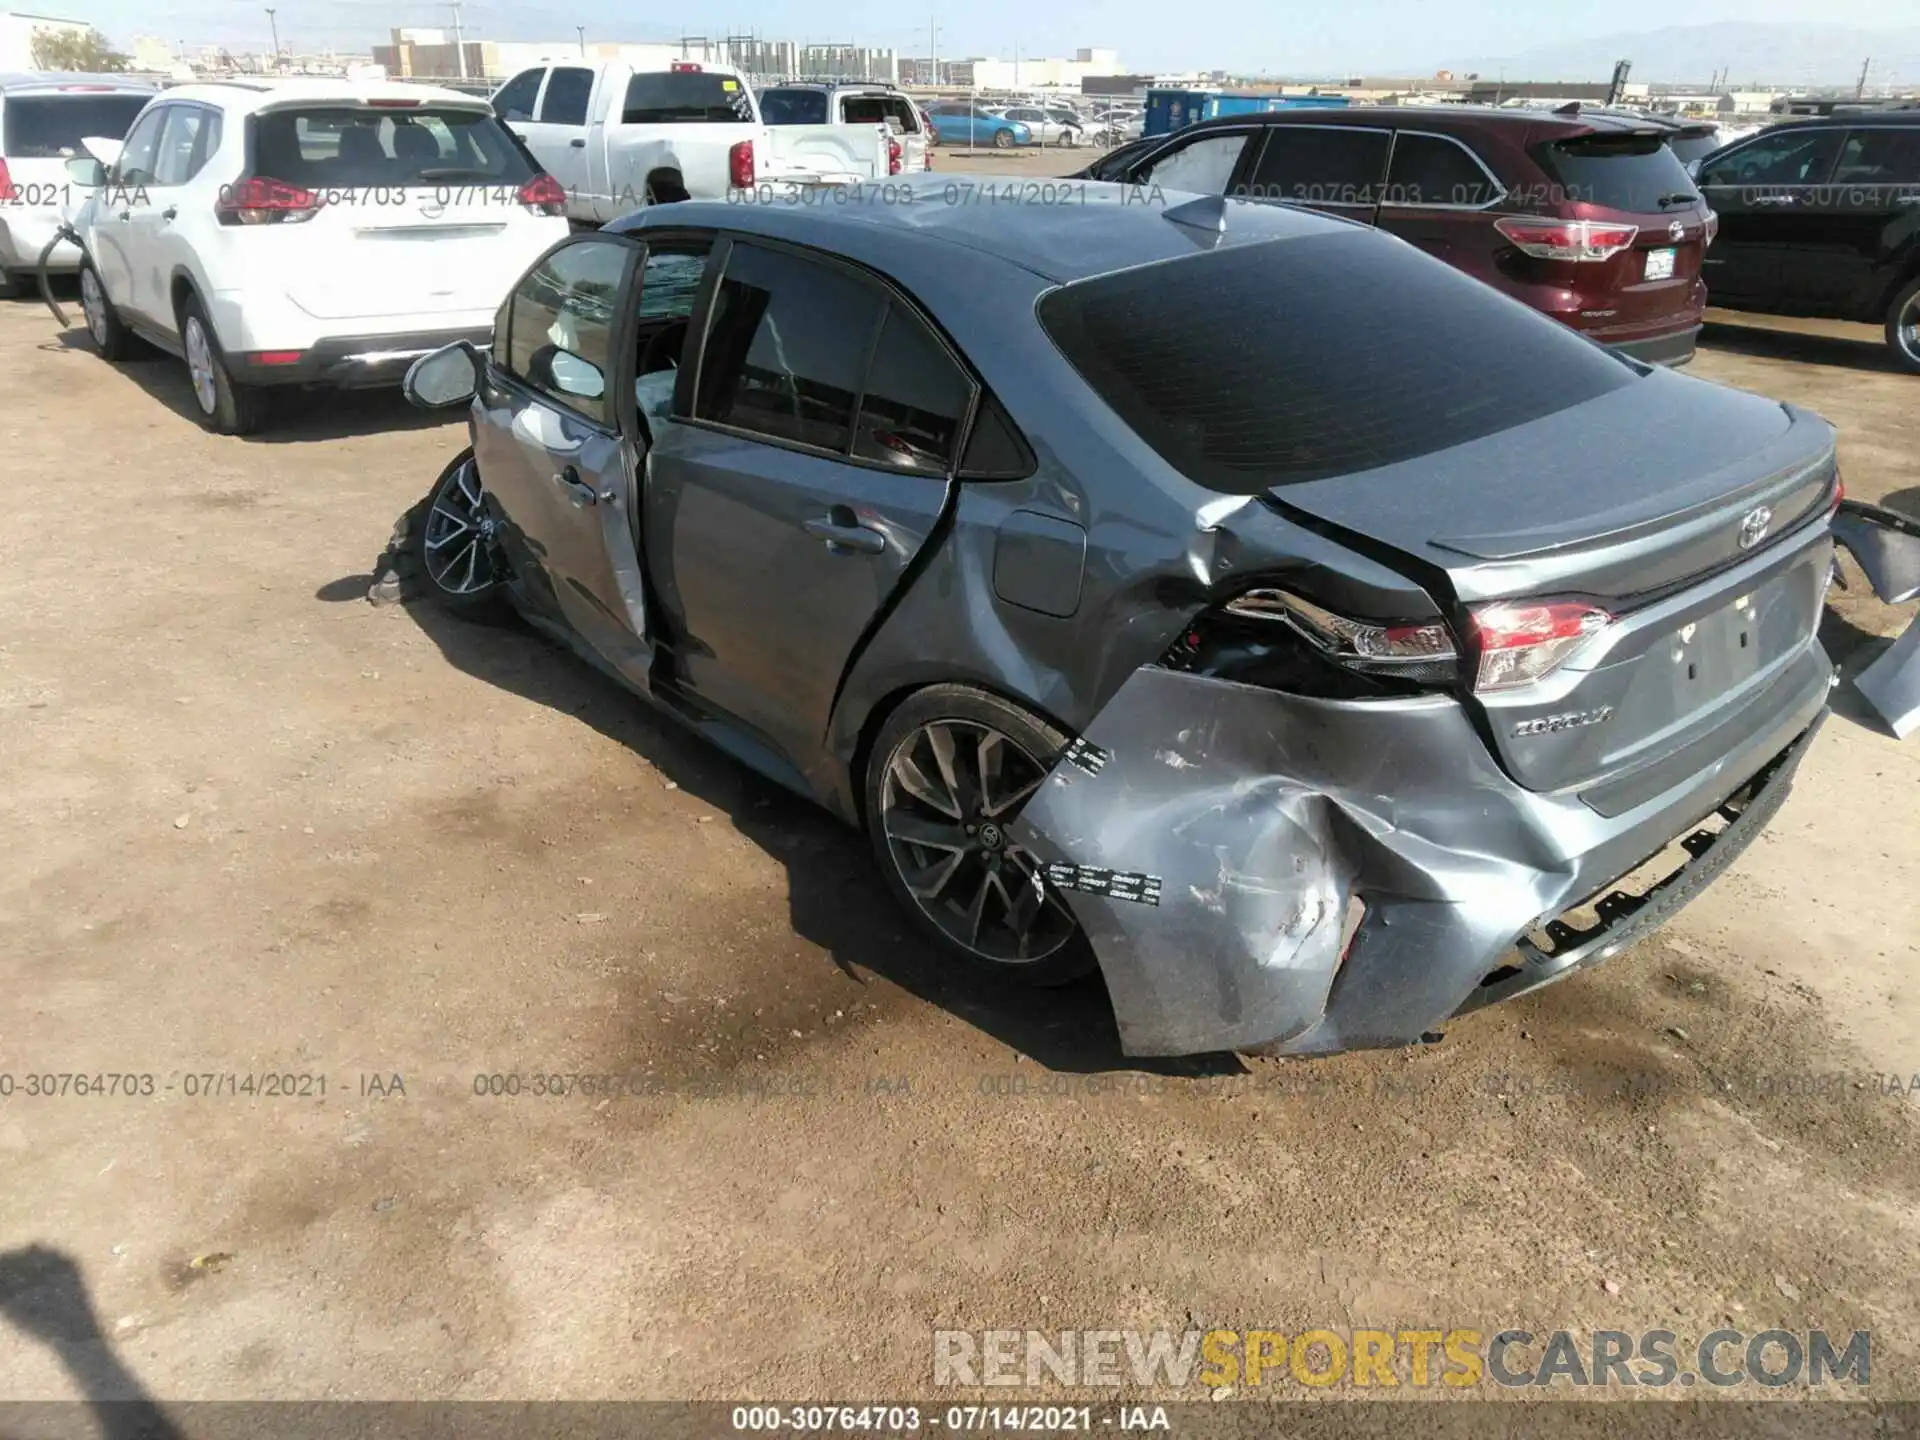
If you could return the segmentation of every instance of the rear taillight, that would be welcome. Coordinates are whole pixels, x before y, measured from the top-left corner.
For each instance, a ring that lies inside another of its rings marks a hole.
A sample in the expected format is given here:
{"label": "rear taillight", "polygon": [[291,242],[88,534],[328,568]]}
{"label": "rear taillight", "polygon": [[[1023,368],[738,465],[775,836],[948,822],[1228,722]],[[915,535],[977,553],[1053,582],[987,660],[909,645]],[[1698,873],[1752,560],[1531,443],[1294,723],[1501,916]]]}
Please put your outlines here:
{"label": "rear taillight", "polygon": [[1631,246],[1638,233],[1638,225],[1586,220],[1570,221],[1540,217],[1510,216],[1495,221],[1495,229],[1524,253],[1537,258],[1570,261],[1603,261]]}
{"label": "rear taillight", "polygon": [[13,183],[5,159],[0,157],[0,203],[11,202],[16,199],[18,193]]}
{"label": "rear taillight", "polygon": [[733,144],[728,153],[730,185],[737,189],[750,189],[755,183],[755,161],[753,145],[749,139]]}
{"label": "rear taillight", "polygon": [[1504,602],[1478,607],[1471,612],[1470,649],[1477,661],[1474,689],[1479,693],[1497,692],[1531,684],[1554,672],[1613,621],[1609,612],[1578,602],[1518,603]]}
{"label": "rear taillight", "polygon": [[889,176],[901,174],[902,166],[902,148],[897,139],[889,138],[888,142]]}
{"label": "rear taillight", "polygon": [[1836,468],[1833,493],[1830,506],[1830,515],[1837,512],[1845,499],[1844,481]]}
{"label": "rear taillight", "polygon": [[1389,625],[1351,620],[1284,590],[1256,589],[1245,592],[1223,606],[1225,613],[1245,619],[1275,621],[1288,625],[1331,660],[1364,673],[1398,675],[1410,679],[1452,679],[1457,672],[1457,650],[1443,622]]}
{"label": "rear taillight", "polygon": [[542,174],[526,182],[517,192],[517,200],[527,211],[541,215],[555,217],[566,214],[567,196],[560,182],[549,174]]}
{"label": "rear taillight", "polygon": [[219,222],[228,225],[258,225],[282,223],[298,223],[310,220],[321,209],[322,200],[311,190],[267,177],[251,177],[223,187],[215,208]]}

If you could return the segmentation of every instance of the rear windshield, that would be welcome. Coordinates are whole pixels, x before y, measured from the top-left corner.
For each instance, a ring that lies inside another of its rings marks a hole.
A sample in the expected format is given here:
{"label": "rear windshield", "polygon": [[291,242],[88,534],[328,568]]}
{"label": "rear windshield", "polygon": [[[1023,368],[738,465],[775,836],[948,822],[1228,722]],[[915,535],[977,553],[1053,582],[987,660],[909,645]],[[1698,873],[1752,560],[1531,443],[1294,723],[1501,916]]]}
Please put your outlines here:
{"label": "rear windshield", "polygon": [[621,120],[627,124],[706,123],[752,123],[751,99],[739,80],[731,76],[691,71],[636,74],[629,82]]}
{"label": "rear windshield", "polygon": [[536,173],[533,166],[502,123],[490,112],[423,107],[398,113],[317,107],[263,112],[254,118],[253,172],[310,189],[524,183]]}
{"label": "rear windshield", "polygon": [[760,106],[763,122],[770,125],[828,124],[826,92],[816,90],[774,89],[761,92]]}
{"label": "rear windshield", "polygon": [[15,96],[4,101],[4,135],[0,137],[0,154],[12,158],[73,158],[81,153],[81,140],[90,137],[123,139],[135,118],[152,97],[147,95],[86,95]]}
{"label": "rear windshield", "polygon": [[1136,434],[1191,480],[1222,493],[1244,494],[1400,462],[1516,427],[1634,382],[1637,372],[1604,350],[1450,266],[1385,236],[1336,234],[1241,246],[1127,270],[1054,290],[1038,305],[1040,323],[1082,377]]}
{"label": "rear windshield", "polygon": [[1697,194],[1684,166],[1662,136],[1596,135],[1538,146],[1535,154],[1551,178],[1566,191],[1568,200],[1617,210],[1647,214],[1660,214],[1663,198],[1674,204],[1673,196],[1692,198]]}

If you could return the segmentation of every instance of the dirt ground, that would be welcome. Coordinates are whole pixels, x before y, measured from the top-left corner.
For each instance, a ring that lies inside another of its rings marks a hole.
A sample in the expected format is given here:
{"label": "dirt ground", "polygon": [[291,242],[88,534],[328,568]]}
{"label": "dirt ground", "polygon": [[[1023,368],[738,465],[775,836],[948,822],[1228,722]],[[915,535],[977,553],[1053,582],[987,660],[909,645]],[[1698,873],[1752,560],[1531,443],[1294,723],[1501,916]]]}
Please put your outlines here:
{"label": "dirt ground", "polygon": [[[389,528],[463,441],[391,396],[307,398],[257,441],[210,438],[195,425],[183,366],[161,359],[110,367],[34,302],[0,302],[0,531],[11,538],[0,595],[0,1078],[0,1379],[0,1396],[320,1397],[804,1397],[927,1393],[935,1327],[1401,1327],[1872,1330],[1872,1394],[1920,1399],[1920,1161],[1913,1104],[1878,1078],[1919,1073],[1920,748],[1873,729],[1846,687],[1784,813],[1734,870],[1662,935],[1590,974],[1451,1026],[1440,1045],[1305,1064],[1226,1059],[1147,1067],[1122,1061],[1098,982],[1035,999],[988,994],[938,969],[894,914],[857,837],[698,744],[541,639],[362,598]],[[1920,512],[1920,381],[1890,372],[1867,330],[1770,322],[1712,326],[1693,373],[1813,407],[1837,422],[1848,491]],[[1829,635],[1850,668],[1908,617],[1877,605],[1857,576]],[[621,1098],[479,1095],[488,1075],[647,1076]],[[26,1097],[28,1075],[131,1075],[133,1092]],[[224,1077],[312,1076],[292,1098],[227,1092]]]}

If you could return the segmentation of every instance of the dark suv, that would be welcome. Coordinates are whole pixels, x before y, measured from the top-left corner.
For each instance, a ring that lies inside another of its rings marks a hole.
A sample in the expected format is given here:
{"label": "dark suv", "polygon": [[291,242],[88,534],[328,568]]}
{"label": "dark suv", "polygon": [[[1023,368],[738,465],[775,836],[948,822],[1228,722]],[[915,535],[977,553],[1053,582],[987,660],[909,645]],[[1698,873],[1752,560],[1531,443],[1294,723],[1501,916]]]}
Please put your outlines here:
{"label": "dark suv", "polygon": [[1708,157],[1698,167],[1699,186],[1722,219],[1723,230],[1706,269],[1715,304],[1737,309],[1883,324],[1891,355],[1902,368],[1920,374],[1920,111],[1862,112],[1783,122]]}
{"label": "dark suv", "polygon": [[1691,359],[1706,303],[1699,262],[1716,229],[1714,216],[1666,142],[1672,126],[1626,117],[1458,107],[1402,108],[1308,109],[1224,118],[1191,126],[1126,165],[1116,179],[1164,188],[1301,204],[1380,227],[1587,335],[1641,360],[1677,365]]}

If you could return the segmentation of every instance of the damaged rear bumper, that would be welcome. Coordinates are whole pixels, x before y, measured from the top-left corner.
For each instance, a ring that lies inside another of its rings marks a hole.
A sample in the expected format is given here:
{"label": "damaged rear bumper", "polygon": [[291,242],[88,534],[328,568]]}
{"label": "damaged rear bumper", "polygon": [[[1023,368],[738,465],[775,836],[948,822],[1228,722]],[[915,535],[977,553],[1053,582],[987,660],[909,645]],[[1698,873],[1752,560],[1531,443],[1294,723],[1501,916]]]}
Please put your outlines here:
{"label": "damaged rear bumper", "polygon": [[[1887,604],[1900,604],[1920,596],[1920,522],[1880,506],[1844,500],[1831,525],[1835,541],[1846,547],[1863,569],[1877,596]],[[1901,740],[1920,727],[1920,623],[1914,623],[1883,653],[1855,677],[1854,686]]]}
{"label": "damaged rear bumper", "polygon": [[[1238,1050],[1291,1055],[1409,1044],[1451,1016],[1536,988],[1617,953],[1665,921],[1738,855],[1783,801],[1798,762],[1824,715],[1832,665],[1811,642],[1750,706],[1740,738],[1671,788],[1609,815],[1576,793],[1532,793],[1508,778],[1458,702],[1440,695],[1361,703],[1315,700],[1153,667],[1134,673],[1025,807],[1012,837],[1040,859],[1082,923],[1104,974],[1125,1052],[1139,1056]],[[1612,895],[1615,883],[1683,836],[1689,861],[1642,898]],[[1599,924],[1581,932],[1559,918],[1598,895]],[[1715,834],[1695,833],[1717,811],[1728,823]]]}

